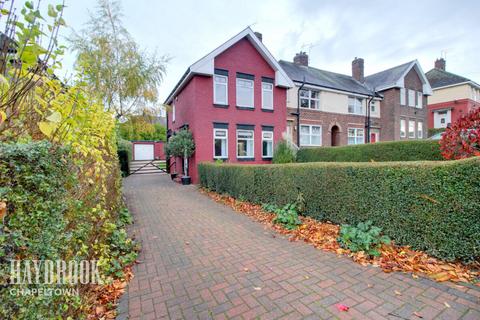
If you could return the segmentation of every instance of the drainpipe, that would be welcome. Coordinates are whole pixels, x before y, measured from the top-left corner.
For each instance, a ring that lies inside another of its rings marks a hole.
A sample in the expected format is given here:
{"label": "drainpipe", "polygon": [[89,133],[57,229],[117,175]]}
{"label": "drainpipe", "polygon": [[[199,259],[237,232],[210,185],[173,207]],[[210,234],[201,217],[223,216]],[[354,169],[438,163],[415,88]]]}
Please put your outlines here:
{"label": "drainpipe", "polygon": [[376,90],[374,88],[374,93],[367,101],[366,120],[365,126],[366,130],[366,143],[370,143],[370,139],[371,123],[371,107],[370,105],[374,98],[376,94]]}
{"label": "drainpipe", "polygon": [[295,113],[291,113],[291,114],[296,116],[297,120],[297,146],[299,149],[300,145],[300,92],[303,88],[305,84],[305,76],[301,85],[298,89],[297,94],[297,112]]}

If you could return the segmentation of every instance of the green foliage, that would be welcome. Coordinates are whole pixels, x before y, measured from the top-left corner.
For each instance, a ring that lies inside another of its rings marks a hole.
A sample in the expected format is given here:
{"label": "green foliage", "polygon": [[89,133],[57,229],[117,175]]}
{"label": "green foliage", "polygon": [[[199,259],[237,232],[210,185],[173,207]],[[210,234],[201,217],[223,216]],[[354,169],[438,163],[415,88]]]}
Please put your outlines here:
{"label": "green foliage", "polygon": [[350,250],[353,252],[357,252],[362,251],[371,256],[379,256],[380,252],[379,250],[382,244],[390,244],[390,239],[386,236],[381,234],[382,229],[378,227],[375,227],[371,221],[361,222],[357,226],[345,225],[341,225],[340,234],[338,241],[342,247]]}
{"label": "green foliage", "polygon": [[124,117],[142,106],[156,103],[158,96],[158,87],[162,80],[165,72],[165,65],[168,59],[147,54],[142,50],[124,27],[121,18],[122,14],[119,1],[100,0],[96,11],[92,15],[85,29],[71,37],[72,49],[77,52],[76,66],[80,74],[92,92],[97,92],[108,110],[114,112],[117,118]]}
{"label": "green foliage", "polygon": [[292,230],[296,229],[300,224],[301,226],[301,221],[299,218],[297,210],[297,205],[294,203],[290,204],[288,204],[281,208],[276,208],[274,211],[275,215],[276,213],[276,217],[273,221],[274,223],[281,224],[288,230]]}
{"label": "green foliage", "polygon": [[128,121],[119,125],[119,133],[121,138],[132,141],[137,140],[166,141],[166,127],[159,123],[155,123],[153,119],[147,117],[139,116],[131,116]]}
{"label": "green foliage", "polygon": [[248,165],[203,163],[199,165],[199,175],[201,185],[220,194],[228,194],[237,199],[241,197],[253,203],[269,203],[280,206],[295,202],[299,191],[303,194],[305,206],[305,214],[321,221],[329,221],[339,224],[355,225],[360,222],[370,220],[397,243],[403,245],[410,245],[416,249],[423,250],[434,256],[449,260],[460,259],[464,261],[471,261],[480,258],[480,203],[477,198],[480,193],[480,157],[455,161],[423,162],[332,163],[313,163],[270,165]]}
{"label": "green foliage", "polygon": [[296,150],[295,150],[289,145],[287,141],[283,140],[280,140],[276,145],[274,151],[272,162],[276,164],[287,163],[291,163],[296,161]]}
{"label": "green foliage", "polygon": [[364,162],[375,161],[379,162],[390,161],[422,161],[429,160],[434,161],[443,159],[440,152],[438,141],[424,140],[414,140],[410,141],[405,141],[383,142],[369,144],[334,147],[302,148],[297,152],[297,162]]}
{"label": "green foliage", "polygon": [[427,132],[428,137],[432,137],[432,136],[445,131],[445,128],[428,128],[428,134]]}
{"label": "green foliage", "polygon": [[165,146],[165,151],[168,156],[172,156],[184,158],[188,158],[192,156],[195,149],[195,145],[192,134],[188,129],[182,129],[175,133],[169,140]]}

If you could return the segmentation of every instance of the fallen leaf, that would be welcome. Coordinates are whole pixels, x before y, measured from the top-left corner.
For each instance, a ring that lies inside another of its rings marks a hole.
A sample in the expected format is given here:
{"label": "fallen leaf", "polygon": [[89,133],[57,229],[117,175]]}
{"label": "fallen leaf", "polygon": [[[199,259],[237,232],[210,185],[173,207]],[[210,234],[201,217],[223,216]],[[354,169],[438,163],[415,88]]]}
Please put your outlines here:
{"label": "fallen leaf", "polygon": [[369,288],[373,288],[375,286],[372,284],[367,284],[368,289]]}
{"label": "fallen leaf", "polygon": [[243,271],[245,272],[249,272],[249,268],[244,268]]}
{"label": "fallen leaf", "polygon": [[254,290],[259,291],[263,289],[260,287],[254,287]]}
{"label": "fallen leaf", "polygon": [[445,307],[450,308],[451,306],[446,302],[444,302]]}
{"label": "fallen leaf", "polygon": [[394,290],[394,293],[397,295],[401,296],[403,294],[397,290]]}
{"label": "fallen leaf", "polygon": [[349,309],[349,307],[345,305],[341,304],[337,304],[336,306],[339,311],[343,311],[347,312]]}
{"label": "fallen leaf", "polygon": [[416,312],[413,312],[413,316],[414,315],[419,318],[423,318],[423,317],[420,313]]}
{"label": "fallen leaf", "polygon": [[304,276],[305,279],[310,279],[310,277],[308,276]]}
{"label": "fallen leaf", "polygon": [[186,240],[185,245],[188,245],[191,244],[187,241]]}
{"label": "fallen leaf", "polygon": [[417,279],[419,278],[418,275],[414,274],[412,274],[412,278]]}

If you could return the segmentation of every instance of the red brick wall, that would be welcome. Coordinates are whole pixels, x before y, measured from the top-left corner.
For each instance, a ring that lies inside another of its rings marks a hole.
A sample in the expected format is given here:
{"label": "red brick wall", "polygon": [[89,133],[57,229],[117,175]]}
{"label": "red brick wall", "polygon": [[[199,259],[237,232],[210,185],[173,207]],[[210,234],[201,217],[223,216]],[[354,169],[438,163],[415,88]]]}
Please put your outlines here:
{"label": "red brick wall", "polygon": [[[229,71],[228,84],[228,108],[215,107],[213,103],[213,78],[205,76],[195,76],[175,100],[176,110],[176,123],[171,123],[171,113],[169,113],[169,128],[176,130],[184,124],[188,123],[195,139],[196,149],[194,156],[190,159],[190,174],[194,183],[198,182],[197,164],[204,161],[213,161],[213,122],[229,123],[228,134],[228,162],[233,163],[239,162],[236,156],[236,124],[243,124],[254,125],[254,161],[242,161],[242,163],[270,163],[271,161],[262,160],[262,146],[261,137],[262,125],[274,126],[274,144],[281,139],[283,133],[286,129],[286,89],[274,87],[274,112],[266,112],[261,110],[261,77],[275,78],[275,72],[247,39],[243,39],[215,58],[215,68],[223,69]],[[236,72],[255,75],[254,88],[254,110],[241,110],[236,108]],[[181,161],[177,160],[176,172],[182,172]]]}
{"label": "red brick wall", "polygon": [[451,108],[451,119],[452,123],[453,123],[473,109],[480,107],[480,103],[469,99],[460,99],[457,100],[428,105],[428,128],[434,128],[433,110],[443,109],[447,108]]}

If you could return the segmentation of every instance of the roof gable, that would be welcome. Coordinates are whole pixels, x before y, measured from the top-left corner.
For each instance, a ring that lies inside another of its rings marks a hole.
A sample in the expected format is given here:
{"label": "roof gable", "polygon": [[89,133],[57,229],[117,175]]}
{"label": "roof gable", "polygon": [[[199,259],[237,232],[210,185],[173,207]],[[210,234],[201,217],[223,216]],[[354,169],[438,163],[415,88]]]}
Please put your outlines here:
{"label": "roof gable", "polygon": [[213,76],[214,72],[214,61],[217,56],[244,38],[248,39],[255,48],[275,72],[275,85],[281,87],[290,88],[294,86],[293,82],[291,80],[263,43],[259,40],[250,27],[248,27],[242,31],[190,66],[187,71],[165,101],[167,104],[171,103],[173,98],[183,87],[190,80],[193,75],[204,75]]}
{"label": "roof gable", "polygon": [[386,90],[392,88],[404,88],[404,78],[413,67],[422,82],[423,86],[423,90],[424,94],[432,95],[432,90],[428,80],[423,72],[422,68],[417,60],[414,60],[403,64],[365,77],[365,82],[372,90],[381,91]]}

